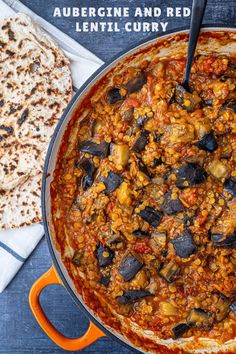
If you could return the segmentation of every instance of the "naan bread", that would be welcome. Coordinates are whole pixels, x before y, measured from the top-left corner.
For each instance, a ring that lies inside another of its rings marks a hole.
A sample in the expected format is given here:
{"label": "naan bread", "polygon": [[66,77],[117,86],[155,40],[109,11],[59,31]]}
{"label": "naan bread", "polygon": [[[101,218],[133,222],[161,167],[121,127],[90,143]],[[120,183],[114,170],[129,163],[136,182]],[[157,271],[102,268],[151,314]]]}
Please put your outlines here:
{"label": "naan bread", "polygon": [[41,207],[40,203],[41,183],[41,178],[45,155],[53,132],[59,119],[72,96],[72,84],[69,61],[55,43],[45,32],[32,22],[31,18],[23,14],[18,14],[11,18],[0,21],[0,78],[1,82],[0,91],[0,229],[16,228],[41,221]]}

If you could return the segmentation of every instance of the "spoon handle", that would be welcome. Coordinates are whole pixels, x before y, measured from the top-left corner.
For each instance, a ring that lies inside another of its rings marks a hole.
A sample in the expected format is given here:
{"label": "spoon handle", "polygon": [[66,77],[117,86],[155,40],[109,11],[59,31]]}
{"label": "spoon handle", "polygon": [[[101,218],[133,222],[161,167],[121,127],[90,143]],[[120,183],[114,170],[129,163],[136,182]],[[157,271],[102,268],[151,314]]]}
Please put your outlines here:
{"label": "spoon handle", "polygon": [[190,90],[190,84],[189,86],[191,68],[198,39],[199,34],[201,27],[204,14],[206,6],[207,0],[193,0],[192,8],[191,21],[189,39],[186,68],[185,72],[184,79],[182,86],[188,91]]}

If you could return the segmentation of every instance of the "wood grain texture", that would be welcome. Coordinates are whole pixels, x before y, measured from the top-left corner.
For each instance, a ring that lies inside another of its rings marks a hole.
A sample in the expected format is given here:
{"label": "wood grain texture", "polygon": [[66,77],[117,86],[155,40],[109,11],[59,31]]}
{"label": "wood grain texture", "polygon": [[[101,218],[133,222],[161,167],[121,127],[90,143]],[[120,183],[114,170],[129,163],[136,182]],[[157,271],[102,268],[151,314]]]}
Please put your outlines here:
{"label": "wood grain texture", "polygon": [[[88,0],[28,0],[21,0],[28,6],[37,13],[69,35],[95,53],[102,59],[106,61],[129,45],[135,44],[138,41],[147,38],[150,33],[126,33],[124,30],[118,33],[94,33],[81,33],[75,32],[75,24],[78,18],[52,18],[54,7],[69,7],[77,6],[84,7],[91,6],[97,8],[100,6],[127,6],[131,8],[130,13],[133,14],[133,9],[138,6],[157,7],[165,8],[166,7],[184,6],[191,7],[192,0]],[[236,9],[235,0],[208,0],[207,7],[203,23],[206,24],[223,24],[227,25],[232,24],[236,24]],[[173,29],[189,25],[191,18],[168,18],[161,16],[157,21],[169,21],[168,29]],[[124,18],[114,19],[122,24],[130,19]],[[142,21],[150,22],[156,20],[147,18]],[[94,21],[98,20],[103,21],[94,17]],[[86,21],[85,17],[83,20]]]}
{"label": "wood grain texture", "polygon": [[[43,332],[36,322],[29,308],[28,301],[28,294],[33,282],[51,266],[51,260],[45,239],[44,239],[29,259],[11,284],[0,297],[0,354],[52,354],[67,353],[55,345]],[[127,46],[148,37],[148,33],[134,33],[128,34],[124,32],[116,33],[75,33],[74,28],[76,19],[51,18],[55,6],[99,6],[129,6],[133,8],[137,6],[191,6],[191,0],[105,0],[101,1],[95,0],[21,0],[27,6],[92,51],[105,61],[109,59]],[[72,337],[76,337],[84,332],[88,324],[86,317],[79,311],[63,288],[59,286],[52,286],[43,291],[41,298],[44,309],[54,324],[65,334]],[[208,0],[208,6],[203,23],[232,25],[236,24],[236,7],[235,0],[224,1],[220,0]],[[81,352],[85,354],[131,354],[131,352],[112,340],[105,337]],[[189,24],[189,19],[178,18],[169,20],[168,29],[178,28]],[[167,21],[162,16],[161,21]]]}

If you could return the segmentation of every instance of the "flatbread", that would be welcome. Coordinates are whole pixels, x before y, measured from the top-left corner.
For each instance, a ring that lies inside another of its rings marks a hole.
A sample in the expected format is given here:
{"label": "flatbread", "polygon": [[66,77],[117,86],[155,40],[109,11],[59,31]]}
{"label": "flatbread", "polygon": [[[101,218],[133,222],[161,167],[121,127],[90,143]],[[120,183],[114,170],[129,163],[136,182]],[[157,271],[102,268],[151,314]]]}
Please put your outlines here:
{"label": "flatbread", "polygon": [[7,191],[11,190],[26,181],[29,175],[33,175],[38,172],[42,170],[42,163],[43,159],[42,152],[36,147],[32,145],[23,145],[14,143],[7,148],[7,153],[0,156],[0,163],[1,167],[0,171],[0,191]]}
{"label": "flatbread", "polygon": [[26,15],[18,14],[10,18],[0,21],[0,78],[1,82],[0,89],[0,229],[16,228],[41,221],[41,206],[40,200],[42,171],[47,148],[56,125],[59,119],[72,96],[72,82],[69,61],[53,40]]}
{"label": "flatbread", "polygon": [[8,224],[12,228],[16,228],[22,226],[40,222],[42,218],[40,205],[41,203],[41,180],[42,176],[40,172],[37,175],[29,177],[24,183],[19,185],[6,193],[3,193],[0,197],[0,214],[1,224],[4,230],[4,224],[9,229]]}

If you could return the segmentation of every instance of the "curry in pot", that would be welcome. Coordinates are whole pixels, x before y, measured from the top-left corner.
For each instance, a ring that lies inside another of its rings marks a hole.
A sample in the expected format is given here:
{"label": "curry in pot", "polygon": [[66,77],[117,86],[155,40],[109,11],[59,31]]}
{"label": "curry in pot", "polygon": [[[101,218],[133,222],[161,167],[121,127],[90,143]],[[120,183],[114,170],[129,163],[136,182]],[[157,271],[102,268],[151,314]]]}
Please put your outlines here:
{"label": "curry in pot", "polygon": [[120,321],[131,321],[144,330],[152,331],[160,339],[191,337],[203,337],[215,339],[225,342],[236,336],[236,123],[236,61],[232,57],[208,54],[195,56],[191,78],[192,93],[185,92],[181,86],[186,60],[185,56],[145,59],[137,66],[127,65],[121,73],[116,73],[112,78],[112,85],[100,84],[95,91],[99,90],[99,98],[94,92],[86,103],[86,113],[82,120],[78,112],[71,122],[62,142],[51,188],[53,221],[63,260],[86,304],[108,324],[116,329],[120,329]]}

